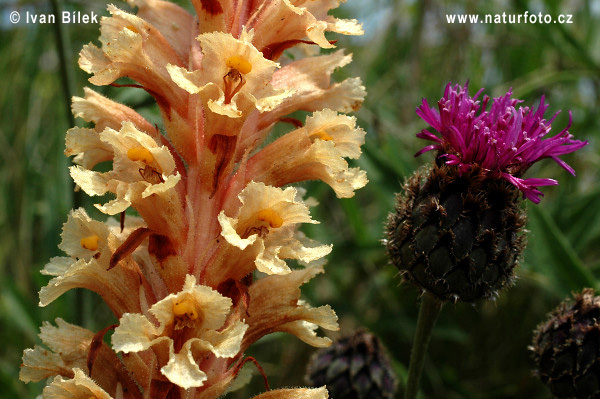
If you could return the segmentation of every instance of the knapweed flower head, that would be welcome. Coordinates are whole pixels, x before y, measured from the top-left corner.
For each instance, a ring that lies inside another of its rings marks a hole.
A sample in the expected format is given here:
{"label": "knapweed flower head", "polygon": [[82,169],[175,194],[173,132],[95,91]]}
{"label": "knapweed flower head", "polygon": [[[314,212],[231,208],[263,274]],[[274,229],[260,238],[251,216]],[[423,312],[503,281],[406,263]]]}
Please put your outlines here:
{"label": "knapweed flower head", "polygon": [[588,288],[564,301],[548,315],[546,320],[539,325],[534,333],[533,342],[530,348],[535,362],[535,373],[549,388],[555,398],[562,398],[590,399],[597,398],[600,394],[600,297],[595,294],[594,290]]}
{"label": "knapweed flower head", "polygon": [[349,336],[343,337],[335,341],[330,347],[320,349],[312,356],[307,368],[306,380],[312,386],[317,387],[325,385],[332,396],[337,399],[391,399],[396,396],[397,386],[397,381],[386,350],[377,336],[364,330],[360,330]]}
{"label": "knapweed flower head", "polygon": [[[356,126],[356,118],[342,114],[359,108],[366,93],[358,77],[332,83],[332,71],[352,61],[341,49],[321,56],[317,48],[333,48],[335,41],[327,38],[328,33],[363,34],[356,20],[340,20],[327,14],[341,2],[192,0],[193,14],[175,4],[160,0],[129,0],[138,10],[134,15],[111,4],[101,22],[100,46],[90,43],[80,53],[79,64],[93,84],[140,89],[156,100],[162,123],[152,124],[133,109],[85,88],[85,97],[73,97],[73,113],[94,126],[72,128],[67,133],[65,154],[74,157],[70,173],[78,187],[91,196],[113,195],[95,207],[110,217],[105,221],[93,220],[84,209],[73,210],[64,225],[60,247],[66,255],[52,258],[42,271],[52,279],[40,292],[40,306],[46,306],[72,288],[85,288],[98,293],[119,321],[94,332],[57,318],[55,326],[45,322],[39,335],[44,345],[25,350],[20,378],[25,382],[49,379],[43,399],[217,398],[241,383],[240,370],[250,359],[243,354],[258,339],[273,332],[288,332],[312,346],[325,347],[332,342],[317,329],[338,330],[336,313],[327,305],[313,307],[301,299],[301,286],[323,271],[324,258],[333,248],[310,239],[300,231],[301,225],[319,223],[311,217],[304,191],[291,185],[306,180],[323,180],[340,197],[349,197],[368,182],[364,171],[348,165],[347,158],[359,158],[365,132]],[[293,388],[268,391],[256,398],[327,398],[326,388]],[[287,126],[287,132],[274,139],[269,136],[276,124]],[[297,110],[309,113],[304,121],[289,115]]]}
{"label": "knapweed flower head", "polygon": [[513,281],[513,270],[525,245],[524,229],[525,215],[519,200],[520,194],[537,204],[542,194],[537,187],[557,184],[556,180],[544,178],[523,178],[524,172],[535,162],[544,158],[552,158],[570,173],[574,170],[558,157],[581,148],[588,142],[573,139],[568,130],[571,124],[557,134],[550,137],[551,126],[556,114],[549,121],[543,118],[548,107],[542,98],[537,108],[519,107],[520,100],[512,99],[510,92],[491,101],[487,96],[478,101],[481,90],[473,97],[469,96],[467,86],[448,84],[436,111],[424,98],[416,113],[439,134],[424,130],[418,133],[417,137],[434,142],[420,150],[416,155],[433,150],[437,151],[436,161],[424,171],[419,171],[406,181],[403,194],[399,195],[395,212],[388,217],[386,246],[392,262],[408,280],[442,300],[456,300],[472,301],[482,298],[493,298],[499,289]]}
{"label": "knapweed flower head", "polygon": [[563,130],[549,138],[552,123],[559,112],[555,113],[549,120],[543,119],[548,106],[542,96],[538,107],[516,107],[524,101],[511,98],[512,92],[507,92],[504,96],[493,99],[489,111],[487,107],[490,99],[486,94],[481,101],[477,100],[484,89],[479,90],[472,98],[468,93],[468,85],[462,86],[449,83],[445,89],[444,96],[438,101],[438,109],[431,108],[425,98],[417,109],[419,116],[441,135],[439,136],[424,129],[416,136],[437,143],[424,147],[417,155],[436,149],[447,165],[457,165],[461,173],[476,167],[482,168],[488,176],[504,179],[522,191],[523,196],[538,204],[542,194],[536,187],[559,184],[556,180],[548,178],[521,178],[524,172],[536,162],[544,158],[551,158],[571,174],[576,175],[573,169],[558,156],[573,152],[587,145],[587,141],[574,140],[568,130],[571,126],[571,114],[569,110],[569,123]]}

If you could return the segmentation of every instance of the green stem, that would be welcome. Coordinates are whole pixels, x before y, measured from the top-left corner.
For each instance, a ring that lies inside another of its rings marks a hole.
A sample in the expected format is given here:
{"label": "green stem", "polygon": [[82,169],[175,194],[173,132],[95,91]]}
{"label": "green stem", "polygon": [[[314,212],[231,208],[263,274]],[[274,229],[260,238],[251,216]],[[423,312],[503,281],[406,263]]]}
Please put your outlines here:
{"label": "green stem", "polygon": [[422,298],[418,318],[413,345],[411,352],[408,377],[405,395],[405,399],[415,399],[418,393],[419,383],[423,368],[424,361],[431,335],[442,306],[442,302],[426,291]]}
{"label": "green stem", "polygon": [[[72,87],[72,81],[73,79],[70,72],[69,63],[70,53],[67,36],[62,23],[58,23],[53,24],[55,37],[59,58],[60,72],[62,83],[62,93],[65,104],[66,116],[69,127],[73,127],[75,124],[73,115],[70,108],[71,100],[71,96],[73,92]],[[51,0],[52,7],[54,15],[61,15],[61,8],[58,0]]]}

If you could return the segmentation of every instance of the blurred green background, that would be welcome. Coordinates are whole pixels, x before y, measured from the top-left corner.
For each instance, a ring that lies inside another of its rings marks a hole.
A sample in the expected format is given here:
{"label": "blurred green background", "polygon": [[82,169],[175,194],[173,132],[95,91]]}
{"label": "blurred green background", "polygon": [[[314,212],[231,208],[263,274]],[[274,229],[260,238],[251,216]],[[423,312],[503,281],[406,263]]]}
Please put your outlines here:
{"label": "blurred green background", "polygon": [[[455,399],[548,398],[550,393],[531,375],[532,362],[527,349],[534,328],[557,303],[574,290],[598,285],[600,258],[599,118],[600,62],[600,2],[588,0],[452,1],[350,0],[334,13],[339,16],[356,18],[363,22],[367,34],[359,38],[329,35],[354,54],[354,63],[337,73],[336,79],[360,75],[369,93],[362,109],[355,114],[368,134],[359,165],[367,171],[370,183],[351,199],[338,200],[324,184],[308,184],[309,193],[321,202],[312,212],[321,223],[304,230],[315,239],[335,244],[326,271],[302,290],[313,305],[331,304],[340,317],[341,334],[348,334],[361,326],[375,332],[387,347],[402,388],[418,309],[418,291],[401,281],[387,261],[381,243],[383,226],[404,178],[433,157],[429,153],[415,159],[412,155],[425,144],[414,135],[426,125],[413,112],[423,96],[434,104],[441,96],[446,82],[470,83],[472,93],[484,86],[493,97],[503,94],[509,87],[529,105],[546,93],[550,113],[563,109],[554,123],[557,132],[567,124],[567,110],[573,110],[572,132],[578,139],[589,139],[590,145],[575,155],[563,157],[578,171],[575,179],[549,159],[531,168],[528,177],[557,177],[561,186],[543,188],[546,195],[539,206],[524,202],[529,214],[529,243],[514,287],[504,290],[495,302],[446,305],[434,332],[422,382],[422,397]],[[98,40],[98,25],[11,24],[8,18],[10,11],[54,13],[53,6],[68,10],[92,10],[106,16],[104,2],[4,2],[0,5],[0,258],[0,398],[35,398],[44,384],[22,384],[17,377],[23,349],[40,342],[37,336],[42,321],[58,317],[97,330],[105,326],[111,317],[97,297],[90,293],[70,292],[46,308],[38,308],[37,290],[49,280],[38,272],[51,257],[59,255],[60,230],[70,208],[81,202],[89,212],[98,200],[74,195],[67,168],[70,162],[63,154],[65,132],[71,125],[66,97],[82,94],[87,77],[77,66],[77,53],[84,43]],[[251,351],[266,370],[272,387],[302,386],[305,364],[313,350],[293,337],[277,334],[259,341]],[[448,24],[446,14],[520,14],[572,14],[572,24]],[[152,104],[140,91],[100,87],[99,91],[139,109],[150,118],[157,113]],[[250,386],[230,397],[246,398],[263,390],[261,379],[255,376]]]}

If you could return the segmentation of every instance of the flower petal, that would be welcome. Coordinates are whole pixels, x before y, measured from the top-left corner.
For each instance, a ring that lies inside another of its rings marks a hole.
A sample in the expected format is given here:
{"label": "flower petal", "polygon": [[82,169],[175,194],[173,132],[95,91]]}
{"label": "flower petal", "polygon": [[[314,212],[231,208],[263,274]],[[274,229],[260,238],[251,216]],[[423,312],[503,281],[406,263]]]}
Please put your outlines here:
{"label": "flower petal", "polygon": [[[314,332],[316,325],[329,330],[338,330],[337,317],[329,306],[313,308],[299,300],[300,294],[300,286],[308,281],[317,274],[323,272],[322,267],[311,263],[305,269],[295,270],[285,275],[271,275],[258,280],[248,289],[251,300],[248,312],[250,316],[246,321],[249,326],[242,346],[243,350],[250,344],[266,334],[276,331],[285,331],[296,335],[307,343],[317,346],[326,346],[330,343],[330,339],[317,337]],[[278,293],[275,299],[271,293],[276,291]]]}
{"label": "flower petal", "polygon": [[206,373],[201,370],[198,365],[192,354],[191,346],[195,340],[188,340],[183,346],[179,353],[175,353],[171,352],[168,363],[161,368],[161,373],[169,379],[173,383],[185,389],[202,386],[207,379]]}
{"label": "flower petal", "polygon": [[120,351],[125,353],[138,352],[145,350],[157,343],[156,338],[161,332],[144,316],[140,314],[134,314],[126,313],[120,318],[119,325],[115,330],[111,339],[113,349],[118,352]]}
{"label": "flower petal", "polygon": [[51,384],[45,387],[42,395],[43,399],[87,399],[91,398],[98,399],[113,399],[108,393],[99,386],[90,378],[84,374],[82,370],[76,368],[74,371],[74,377],[71,379],[64,379],[60,376],[53,380]]}
{"label": "flower petal", "polygon": [[[150,134],[155,132],[155,128],[143,117],[131,108],[116,102],[103,96],[89,88],[84,87],[85,98],[73,96],[72,109],[74,116],[82,118],[87,122],[93,122],[95,125],[94,130],[101,133],[107,126],[115,130],[119,130],[123,121],[128,121],[133,123],[138,130],[143,131]],[[81,150],[76,152],[82,152]]]}
{"label": "flower petal", "polygon": [[168,42],[157,29],[139,17],[125,12],[110,4],[108,8],[113,17],[103,18],[101,22],[101,34],[102,50],[91,44],[85,46],[80,54],[79,65],[85,71],[94,75],[88,80],[97,85],[107,85],[113,83],[116,79],[126,76],[136,80],[150,93],[161,100],[158,104],[167,107],[166,112],[172,107],[181,111],[187,104],[187,94],[173,83],[164,67],[168,64],[181,65],[182,62]]}

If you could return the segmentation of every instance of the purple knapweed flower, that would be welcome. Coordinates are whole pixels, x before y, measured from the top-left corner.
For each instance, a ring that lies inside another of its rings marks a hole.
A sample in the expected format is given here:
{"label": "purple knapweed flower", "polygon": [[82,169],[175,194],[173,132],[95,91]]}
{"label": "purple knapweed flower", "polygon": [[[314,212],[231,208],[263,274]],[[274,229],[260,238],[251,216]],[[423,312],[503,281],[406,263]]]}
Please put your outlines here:
{"label": "purple knapweed flower", "polygon": [[482,168],[486,175],[506,180],[523,192],[523,196],[538,204],[543,193],[536,187],[559,184],[556,180],[548,178],[521,178],[522,174],[534,163],[543,158],[551,158],[571,174],[575,175],[573,168],[557,157],[575,151],[587,145],[587,141],[574,140],[568,130],[571,126],[572,118],[569,110],[569,122],[566,128],[554,136],[547,138],[553,121],[560,111],[547,120],[543,116],[548,107],[543,96],[537,109],[526,107],[515,108],[522,100],[511,98],[511,89],[504,96],[493,99],[490,109],[486,110],[490,98],[485,94],[482,101],[477,100],[483,89],[479,90],[472,98],[468,93],[468,83],[464,87],[448,83],[443,96],[438,103],[438,110],[430,107],[424,98],[421,106],[417,108],[416,113],[435,130],[440,133],[441,137],[424,129],[416,136],[435,143],[422,148],[415,156],[434,149],[439,151],[439,157],[445,158],[448,165],[457,165],[461,174],[475,166]]}

